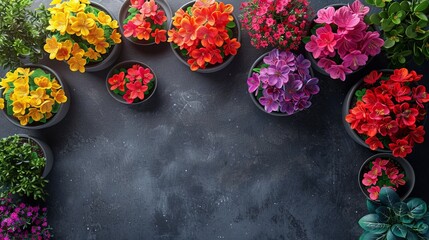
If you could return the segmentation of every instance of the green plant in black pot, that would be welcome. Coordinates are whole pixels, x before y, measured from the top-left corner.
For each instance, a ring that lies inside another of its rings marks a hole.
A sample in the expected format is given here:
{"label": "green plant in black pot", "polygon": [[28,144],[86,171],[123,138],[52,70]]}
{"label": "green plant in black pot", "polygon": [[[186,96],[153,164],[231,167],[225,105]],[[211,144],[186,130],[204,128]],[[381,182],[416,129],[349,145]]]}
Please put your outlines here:
{"label": "green plant in black pot", "polygon": [[359,220],[360,227],[364,229],[364,233],[360,236],[359,240],[398,240],[402,239],[413,240],[420,240],[429,239],[429,214],[427,211],[427,204],[422,199],[416,198],[409,199],[402,202],[396,192],[387,187],[382,187],[379,197],[380,203],[378,203],[367,200],[367,206],[370,213]]}
{"label": "green plant in black pot", "polygon": [[46,162],[42,149],[36,142],[28,138],[15,135],[4,138],[0,140],[0,194],[2,198],[9,193],[30,197],[36,200],[43,199],[46,194],[45,189],[44,189],[48,181],[42,177]]}
{"label": "green plant in black pot", "polygon": [[9,68],[15,68],[23,65],[23,59],[36,63],[41,58],[43,53],[42,49],[48,32],[45,28],[48,26],[49,14],[43,5],[33,11],[31,7],[33,0],[0,0],[0,67]]}
{"label": "green plant in black pot", "polygon": [[395,66],[404,66],[408,57],[413,59],[419,65],[429,60],[429,25],[428,21],[429,11],[429,0],[366,0],[367,3],[380,8],[380,12],[372,14],[368,20],[371,23],[380,27],[385,42],[384,47],[388,57]]}

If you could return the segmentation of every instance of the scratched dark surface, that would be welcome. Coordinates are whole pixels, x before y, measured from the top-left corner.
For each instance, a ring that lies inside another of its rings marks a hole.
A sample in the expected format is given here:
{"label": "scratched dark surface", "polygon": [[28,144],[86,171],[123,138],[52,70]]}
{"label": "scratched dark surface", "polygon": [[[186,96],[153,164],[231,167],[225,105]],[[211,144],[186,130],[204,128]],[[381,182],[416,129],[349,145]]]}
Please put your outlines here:
{"label": "scratched dark surface", "polygon": [[[158,89],[152,100],[139,107],[128,107],[118,103],[106,92],[105,79],[108,70],[95,73],[71,73],[65,64],[44,59],[43,63],[57,70],[71,89],[71,106],[67,116],[61,123],[49,129],[37,131],[27,131],[16,127],[0,116],[1,137],[17,133],[26,133],[45,139],[55,152],[55,164],[49,178],[47,205],[49,209],[49,222],[54,229],[55,239],[205,239],[340,240],[357,239],[361,231],[357,223],[358,219],[366,214],[365,199],[358,186],[357,175],[361,163],[374,153],[356,144],[345,132],[341,118],[341,108],[345,94],[358,78],[353,78],[343,82],[331,80],[319,75],[320,79],[321,93],[313,98],[314,105],[308,110],[286,118],[272,117],[256,108],[247,93],[246,77],[253,60],[268,50],[256,50],[250,45],[248,35],[244,33],[241,48],[234,61],[223,71],[211,74],[193,73],[176,59],[168,45],[141,47],[125,42],[120,60],[136,59],[147,63],[156,73],[159,79]],[[429,139],[426,135],[426,142],[414,148],[414,152],[408,158],[415,169],[416,184],[412,195],[429,201],[427,186],[429,179]],[[123,0],[98,1],[118,16]],[[386,68],[386,61],[379,56],[368,69]],[[312,1],[312,8],[318,9],[335,1]],[[186,2],[167,0],[174,11]],[[235,8],[235,14],[239,13],[239,1],[229,1]],[[427,65],[418,72],[429,75]],[[428,76],[424,81],[428,87]],[[37,1],[47,4],[51,1]]]}

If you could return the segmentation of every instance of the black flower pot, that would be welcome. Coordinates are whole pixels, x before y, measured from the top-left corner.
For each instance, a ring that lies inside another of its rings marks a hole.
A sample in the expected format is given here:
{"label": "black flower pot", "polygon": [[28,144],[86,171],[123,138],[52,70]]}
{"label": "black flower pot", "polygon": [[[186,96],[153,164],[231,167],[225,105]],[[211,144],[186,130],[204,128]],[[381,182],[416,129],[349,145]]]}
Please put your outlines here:
{"label": "black flower pot", "polygon": [[36,144],[40,149],[43,155],[43,156],[46,160],[45,166],[42,175],[43,178],[46,178],[50,172],[53,166],[54,158],[52,150],[49,146],[48,144],[47,144],[43,141],[34,137],[24,134],[18,134],[19,137],[24,139],[28,139]]}
{"label": "black flower pot", "polygon": [[[369,200],[371,200],[369,194],[366,189],[366,186],[361,183],[364,177],[364,173],[370,171],[369,164],[376,159],[379,158],[387,159],[395,164],[400,170],[402,169],[404,173],[404,180],[406,181],[405,185],[398,187],[397,192],[401,200],[405,200],[411,193],[414,187],[415,183],[415,174],[413,169],[410,163],[406,159],[398,157],[394,157],[391,153],[378,153],[368,158],[362,165],[359,171],[358,180],[359,185],[362,192]],[[376,200],[377,203],[380,200]]]}

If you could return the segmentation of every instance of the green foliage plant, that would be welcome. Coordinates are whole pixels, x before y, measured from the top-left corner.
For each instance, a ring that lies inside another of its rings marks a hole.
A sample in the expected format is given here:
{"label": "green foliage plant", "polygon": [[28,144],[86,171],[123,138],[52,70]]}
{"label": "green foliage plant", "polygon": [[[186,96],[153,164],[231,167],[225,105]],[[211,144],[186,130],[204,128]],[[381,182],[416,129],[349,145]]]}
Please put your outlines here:
{"label": "green foliage plant", "polygon": [[369,213],[361,218],[358,223],[363,230],[364,228],[364,232],[358,240],[425,240],[429,239],[429,215],[426,202],[418,198],[413,198],[403,201],[401,201],[397,193],[388,187],[383,187],[380,192],[379,198],[380,202],[374,202],[367,199],[367,205]]}
{"label": "green foliage plant", "polygon": [[380,27],[385,42],[383,47],[388,57],[395,67],[404,66],[408,57],[413,59],[415,63],[420,65],[429,59],[429,25],[428,21],[429,15],[429,0],[366,0],[367,3],[380,9],[379,13],[374,13],[367,19],[370,23]]}
{"label": "green foliage plant", "polygon": [[28,61],[35,63],[41,58],[43,53],[42,48],[45,42],[48,32],[46,28],[48,25],[49,13],[43,5],[33,10],[31,8],[33,1],[31,0],[0,0],[0,67],[13,69],[23,65],[23,62]]}
{"label": "green foliage plant", "polygon": [[41,177],[46,163],[41,147],[35,142],[29,138],[13,135],[0,140],[0,193],[1,197],[7,196],[9,193],[32,198],[36,200],[42,199],[43,201],[46,194],[45,187],[48,182],[49,181]]}

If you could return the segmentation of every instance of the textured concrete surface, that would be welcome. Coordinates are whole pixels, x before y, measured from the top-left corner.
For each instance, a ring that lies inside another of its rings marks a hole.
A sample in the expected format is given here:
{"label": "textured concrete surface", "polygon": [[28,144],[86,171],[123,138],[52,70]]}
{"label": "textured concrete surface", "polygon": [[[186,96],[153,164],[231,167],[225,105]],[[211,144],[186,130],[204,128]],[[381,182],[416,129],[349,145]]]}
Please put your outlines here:
{"label": "textured concrete surface", "polygon": [[[0,138],[15,133],[26,133],[47,140],[55,154],[55,163],[49,178],[49,219],[57,239],[184,239],[237,239],[340,240],[357,239],[361,231],[357,224],[358,219],[366,214],[365,199],[358,186],[357,175],[361,163],[374,153],[356,144],[345,132],[341,118],[341,106],[346,93],[356,79],[340,82],[320,76],[321,93],[313,98],[314,105],[307,111],[285,118],[273,117],[258,110],[247,94],[246,74],[255,59],[266,51],[250,47],[249,39],[245,33],[241,48],[233,63],[221,72],[210,74],[192,73],[176,59],[168,45],[148,47],[135,46],[125,41],[124,49],[119,60],[138,59],[152,67],[159,78],[159,86],[153,99],[143,106],[131,107],[120,105],[107,92],[105,86],[106,71],[82,74],[70,72],[65,64],[44,59],[43,63],[56,69],[71,88],[71,105],[69,113],[61,123],[47,130],[27,131],[13,126],[4,117],[0,117]],[[414,168],[417,176],[415,189],[412,194],[429,201],[429,193],[427,189],[429,164],[428,157],[429,137],[426,142],[414,148],[414,153],[408,157]],[[117,15],[123,0],[106,0],[100,2]],[[371,64],[370,69],[386,67],[384,59],[378,58]],[[316,9],[335,1],[314,1],[310,4]],[[173,12],[186,2],[169,0]],[[227,1],[236,7],[235,14],[239,13],[239,1]],[[421,73],[429,74],[427,67]],[[424,82],[428,86],[428,76]]]}

